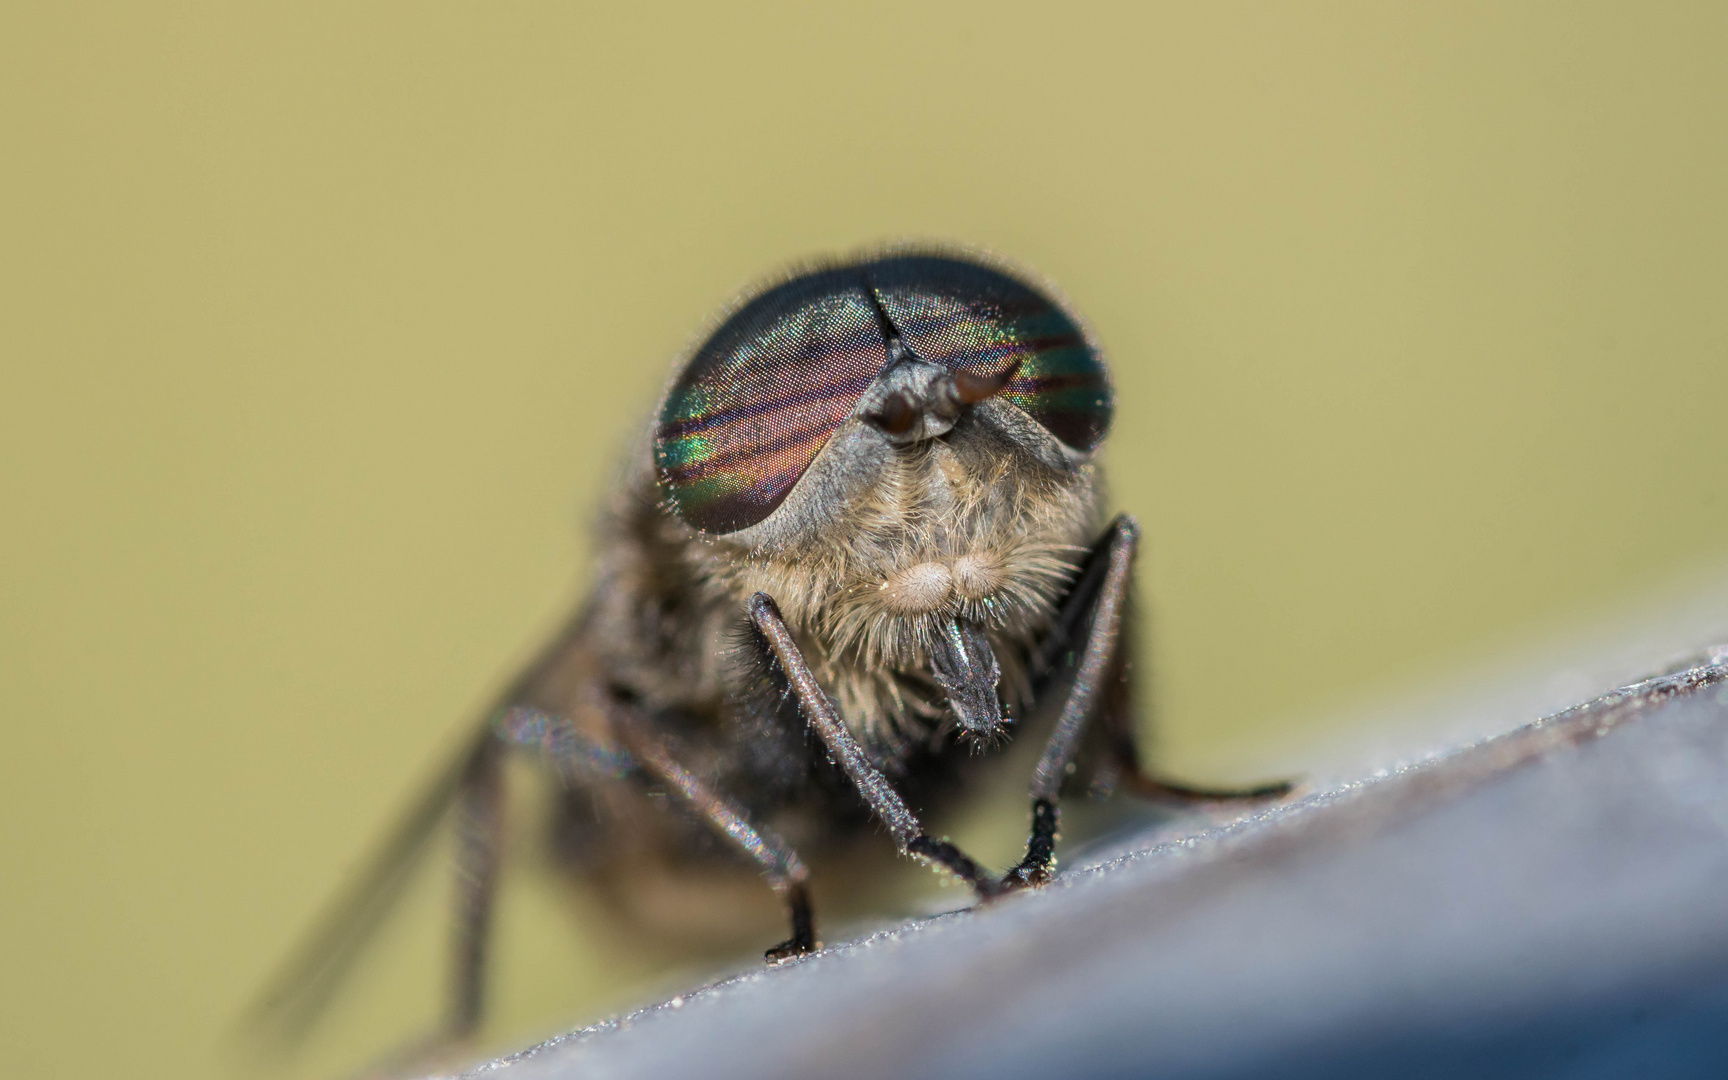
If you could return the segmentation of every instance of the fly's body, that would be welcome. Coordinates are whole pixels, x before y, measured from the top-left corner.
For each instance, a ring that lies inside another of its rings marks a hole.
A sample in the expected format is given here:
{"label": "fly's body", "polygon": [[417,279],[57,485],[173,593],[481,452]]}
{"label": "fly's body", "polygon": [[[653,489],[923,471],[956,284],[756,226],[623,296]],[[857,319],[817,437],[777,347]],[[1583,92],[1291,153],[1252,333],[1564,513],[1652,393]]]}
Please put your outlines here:
{"label": "fly's body", "polygon": [[[797,273],[745,299],[683,364],[602,523],[595,589],[580,615],[505,694],[462,760],[432,792],[285,981],[271,1004],[292,1012],[318,1001],[437,824],[453,810],[459,832],[458,943],[449,1033],[469,1031],[480,1017],[483,959],[501,845],[501,762],[508,752],[527,752],[544,764],[561,790],[555,834],[570,865],[628,891],[651,864],[667,876],[712,866],[716,851],[742,874],[759,875],[784,901],[791,936],[767,952],[777,962],[818,947],[803,857],[871,840],[959,877],[983,899],[1046,882],[1052,873],[1061,791],[1076,780],[1177,800],[1266,797],[1286,787],[1207,793],[1156,781],[1141,772],[1133,741],[1129,669],[1129,582],[1138,533],[1131,518],[1105,523],[1096,458],[1115,404],[1100,351],[1076,318],[1045,290],[977,255],[907,251],[844,261]],[[1031,784],[1032,831],[1023,861],[999,877],[923,827],[928,812],[956,792],[963,762],[1002,743],[1035,721],[1046,741]]]}

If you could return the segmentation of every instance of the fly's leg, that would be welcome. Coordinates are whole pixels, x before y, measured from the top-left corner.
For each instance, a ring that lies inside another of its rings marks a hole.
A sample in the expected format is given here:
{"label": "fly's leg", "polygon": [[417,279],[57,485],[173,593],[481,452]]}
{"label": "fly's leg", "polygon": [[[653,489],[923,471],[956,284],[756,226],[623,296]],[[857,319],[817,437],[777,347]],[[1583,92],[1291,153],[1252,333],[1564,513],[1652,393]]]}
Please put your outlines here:
{"label": "fly's leg", "polygon": [[[1135,622],[1131,606],[1124,603],[1118,621],[1115,669],[1106,684],[1098,706],[1097,721],[1103,725],[1107,743],[1109,778],[1135,796],[1154,801],[1198,806],[1263,801],[1288,795],[1296,786],[1290,780],[1279,780],[1239,787],[1203,787],[1180,783],[1144,772],[1136,740],[1131,681],[1128,670],[1134,652]],[[1130,562],[1136,553],[1138,530],[1132,519],[1125,516],[1116,523],[1133,534],[1127,538]],[[1106,535],[1105,548],[1109,550],[1110,533]],[[1098,785],[1108,791],[1109,783]]]}
{"label": "fly's leg", "polygon": [[1043,689],[1061,658],[1072,651],[1082,628],[1086,628],[1071,686],[1053,732],[1035,768],[1031,784],[1032,825],[1025,858],[1004,878],[1004,888],[1042,885],[1052,877],[1059,820],[1059,790],[1075,758],[1088,723],[1101,712],[1109,729],[1110,767],[1129,790],[1146,797],[1189,802],[1211,802],[1268,798],[1286,794],[1292,787],[1287,781],[1238,790],[1200,789],[1159,780],[1142,773],[1134,740],[1128,697],[1128,606],[1132,572],[1140,532],[1132,516],[1117,517],[1095,547],[1058,616],[1050,636],[1034,658],[1034,674]]}
{"label": "fly's leg", "polygon": [[[464,793],[490,774],[481,760],[497,752],[494,733],[487,728],[442,772],[375,854],[367,868],[328,909],[249,1011],[245,1023],[257,1035],[286,1048],[302,1039],[321,1015],[366,943],[408,887],[414,871],[432,849],[434,837]],[[476,938],[483,932],[483,918],[476,926]]]}
{"label": "fly's leg", "polygon": [[[1117,661],[1122,641],[1122,624],[1138,537],[1138,525],[1126,514],[1113,522],[1072,590],[1052,632],[1052,641],[1066,643],[1090,615],[1090,623],[1073,681],[1054,730],[1037,763],[1031,783],[1032,823],[1025,859],[1003,879],[1007,888],[1044,884],[1052,874],[1059,821],[1060,787],[1078,748],[1084,727],[1123,673]],[[1039,657],[1047,666],[1055,657],[1044,655]]]}
{"label": "fly's leg", "polygon": [[660,782],[686,808],[758,865],[769,885],[786,904],[791,927],[791,938],[767,951],[766,958],[773,962],[807,954],[819,947],[807,887],[808,871],[794,850],[779,836],[750,822],[744,809],[703,782],[673,757],[652,727],[651,719],[626,694],[594,686],[579,705],[584,723],[528,706],[517,706],[498,713],[494,728],[501,743],[521,747],[550,765],[561,785],[573,790],[592,782],[615,780],[641,772]]}
{"label": "fly's leg", "polygon": [[465,1038],[477,1028],[482,1014],[485,970],[503,841],[503,744],[491,738],[478,747],[463,769],[456,801],[456,880],[453,978],[446,1032],[453,1038]]}
{"label": "fly's leg", "polygon": [[749,601],[748,614],[755,627],[762,634],[798,698],[805,721],[817,733],[834,761],[840,766],[903,853],[943,867],[972,887],[981,898],[989,898],[1001,891],[994,878],[949,841],[930,837],[885,776],[874,766],[835,712],[833,704],[810,670],[771,596],[757,592]]}
{"label": "fly's leg", "polygon": [[688,808],[757,863],[769,885],[785,902],[791,926],[790,938],[766,951],[765,957],[771,964],[811,953],[819,947],[806,882],[809,873],[795,851],[773,832],[751,824],[742,808],[709,787],[676,761],[651,734],[642,730],[639,720],[628,712],[628,706],[615,702],[611,708],[613,728],[636,763],[659,781]]}

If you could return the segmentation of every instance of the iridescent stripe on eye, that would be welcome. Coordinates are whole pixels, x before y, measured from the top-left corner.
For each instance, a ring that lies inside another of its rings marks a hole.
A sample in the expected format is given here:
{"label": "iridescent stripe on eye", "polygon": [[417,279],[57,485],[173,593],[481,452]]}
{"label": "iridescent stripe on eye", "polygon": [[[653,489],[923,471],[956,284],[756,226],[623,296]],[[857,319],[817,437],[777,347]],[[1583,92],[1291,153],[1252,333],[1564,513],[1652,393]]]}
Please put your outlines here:
{"label": "iridescent stripe on eye", "polygon": [[959,370],[990,376],[1019,364],[1000,397],[1021,409],[1069,447],[1088,453],[1102,440],[1110,418],[1112,391],[1102,362],[1075,322],[1049,298],[1000,271],[947,256],[901,256],[806,274],[769,289],[743,306],[694,354],[662,404],[653,448],[659,484],[668,508],[703,532],[729,533],[761,522],[783,502],[886,364],[887,348],[871,293],[915,356]]}
{"label": "iridescent stripe on eye", "polygon": [[1025,411],[1065,444],[1081,451],[1093,451],[1106,435],[1112,411],[1112,392],[1105,366],[1076,323],[1051,300],[1018,281],[992,269],[947,258],[907,257],[880,261],[865,268],[888,313],[914,353],[927,360],[982,375],[994,374],[1018,360],[1020,367],[999,396]]}
{"label": "iridescent stripe on eye", "polygon": [[885,363],[887,351],[855,269],[806,275],[769,290],[735,313],[694,355],[662,406],[655,438],[656,466],[663,494],[676,514],[704,532],[729,532],[755,524],[772,512],[784,499],[834,431],[850,415],[864,391]]}

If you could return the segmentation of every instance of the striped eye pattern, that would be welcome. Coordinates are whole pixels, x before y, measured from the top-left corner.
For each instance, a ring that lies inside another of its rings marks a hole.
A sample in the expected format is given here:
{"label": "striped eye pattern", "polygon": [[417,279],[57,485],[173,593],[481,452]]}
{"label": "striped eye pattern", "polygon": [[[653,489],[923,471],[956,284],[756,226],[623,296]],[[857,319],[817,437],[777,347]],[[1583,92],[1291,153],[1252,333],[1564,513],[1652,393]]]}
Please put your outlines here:
{"label": "striped eye pattern", "polygon": [[886,312],[913,353],[927,361],[985,376],[997,375],[1013,363],[1020,365],[999,396],[1024,410],[1060,440],[1079,452],[1095,450],[1107,432],[1113,397],[1103,361],[1072,318],[1048,298],[994,269],[945,257],[908,257],[883,261],[868,269],[868,276]]}
{"label": "striped eye pattern", "polygon": [[951,256],[918,255],[890,257],[806,273],[772,287],[746,302],[693,355],[661,405],[653,442],[660,489],[669,507],[690,525],[710,534],[731,532],[757,524],[780,505],[889,360],[877,308],[879,304],[914,355],[954,370],[989,376],[1019,365],[999,397],[1026,412],[1058,439],[1079,452],[1095,450],[1107,431],[1113,398],[1103,361],[1071,317],[1043,294],[998,270]]}

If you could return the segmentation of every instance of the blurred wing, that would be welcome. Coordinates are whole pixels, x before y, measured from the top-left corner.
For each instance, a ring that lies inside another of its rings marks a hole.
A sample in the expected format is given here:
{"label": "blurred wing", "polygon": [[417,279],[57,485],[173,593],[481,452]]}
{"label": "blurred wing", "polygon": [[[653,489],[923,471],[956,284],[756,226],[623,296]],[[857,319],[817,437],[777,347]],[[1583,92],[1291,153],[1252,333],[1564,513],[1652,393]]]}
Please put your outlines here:
{"label": "blurred wing", "polygon": [[586,615],[580,615],[566,627],[498,700],[468,744],[441,771],[368,862],[367,869],[338,895],[261,993],[242,1020],[242,1028],[259,1037],[284,1044],[298,1042],[313,1027],[377,930],[399,901],[433,846],[433,841],[483,757],[499,749],[492,720],[512,704],[534,699],[543,686],[566,670],[586,626]]}
{"label": "blurred wing", "polygon": [[350,883],[324,911],[314,926],[267,985],[244,1019],[246,1029],[273,1040],[292,1044],[305,1036],[321,1015],[375,932],[403,895],[409,882],[432,848],[437,829],[450,812],[476,757],[487,750],[493,738],[489,725],[439,775],[368,862],[366,871]]}

